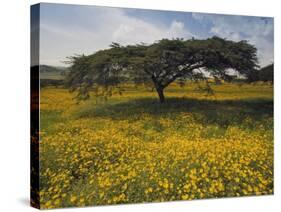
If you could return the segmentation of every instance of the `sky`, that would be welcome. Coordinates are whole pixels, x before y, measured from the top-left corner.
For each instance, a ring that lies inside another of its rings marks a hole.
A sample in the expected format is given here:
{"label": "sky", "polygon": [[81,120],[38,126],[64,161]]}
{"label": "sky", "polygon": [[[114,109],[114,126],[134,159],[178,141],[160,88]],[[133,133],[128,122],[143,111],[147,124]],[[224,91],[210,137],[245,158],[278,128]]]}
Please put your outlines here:
{"label": "sky", "polygon": [[166,38],[172,39],[177,38],[189,39],[193,37],[201,39],[217,36],[235,41],[246,40],[250,43],[256,46],[260,66],[264,66],[273,62],[274,58],[274,27],[273,18],[267,17],[240,16],[185,12],[163,11],[136,9],[131,9],[91,6],[43,3],[40,7],[40,64],[59,66],[67,66],[64,61],[67,61],[67,57],[77,54],[82,54],[89,55],[99,50],[108,48],[112,42],[117,42],[123,45],[141,43],[141,42],[149,44],[161,39]]}

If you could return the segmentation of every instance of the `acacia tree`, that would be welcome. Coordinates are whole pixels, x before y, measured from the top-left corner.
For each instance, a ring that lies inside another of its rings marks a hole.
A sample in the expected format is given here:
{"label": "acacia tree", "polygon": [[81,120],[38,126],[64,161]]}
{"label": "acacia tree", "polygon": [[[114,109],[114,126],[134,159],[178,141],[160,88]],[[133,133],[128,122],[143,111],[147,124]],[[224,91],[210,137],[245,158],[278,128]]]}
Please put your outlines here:
{"label": "acacia tree", "polygon": [[227,72],[231,69],[246,77],[250,75],[252,71],[257,68],[257,61],[256,48],[246,41],[235,42],[217,37],[202,40],[194,39],[187,40],[179,39],[163,39],[150,45],[141,44],[135,45],[122,46],[116,43],[112,44],[109,49],[99,51],[89,56],[79,56],[71,57],[70,64],[71,62],[70,72],[67,78],[67,85],[73,90],[78,91],[78,97],[84,99],[89,98],[89,92],[92,88],[98,95],[111,95],[113,91],[120,87],[119,85],[126,81],[136,82],[135,83],[151,81],[157,92],[161,103],[165,102],[164,89],[170,84],[175,81],[184,81],[187,79],[195,79],[203,76],[207,73],[217,79],[231,80],[231,76]]}

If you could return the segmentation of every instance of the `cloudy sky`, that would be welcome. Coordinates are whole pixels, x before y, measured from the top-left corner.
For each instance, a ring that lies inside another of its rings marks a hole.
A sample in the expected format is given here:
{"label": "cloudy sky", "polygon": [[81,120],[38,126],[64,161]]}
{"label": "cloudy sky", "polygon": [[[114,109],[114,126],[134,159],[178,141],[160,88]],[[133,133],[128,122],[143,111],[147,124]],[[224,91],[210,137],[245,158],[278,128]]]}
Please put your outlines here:
{"label": "cloudy sky", "polygon": [[91,54],[98,50],[107,48],[113,42],[117,42],[122,44],[151,43],[164,38],[181,38],[188,39],[193,37],[198,38],[207,38],[215,35],[235,41],[246,40],[257,47],[260,65],[263,66],[273,62],[273,19],[262,17],[238,16],[208,14],[200,13],[158,11],[152,10],[128,9],[88,6],[67,5],[59,4],[50,4],[42,3],[40,11],[40,64],[60,66],[65,66],[64,62],[67,56],[77,54]]}

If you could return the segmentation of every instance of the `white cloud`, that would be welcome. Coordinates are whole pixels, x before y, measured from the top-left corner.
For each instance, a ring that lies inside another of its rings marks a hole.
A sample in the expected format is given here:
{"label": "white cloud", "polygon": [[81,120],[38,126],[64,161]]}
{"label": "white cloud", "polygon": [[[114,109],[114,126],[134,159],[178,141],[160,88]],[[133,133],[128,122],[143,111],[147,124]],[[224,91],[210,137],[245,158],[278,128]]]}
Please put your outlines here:
{"label": "white cloud", "polygon": [[266,65],[273,61],[274,54],[273,37],[273,24],[270,19],[265,19],[257,17],[236,16],[214,15],[208,14],[204,14],[192,13],[193,18],[201,22],[208,22],[212,25],[209,32],[218,36],[236,41],[243,40],[248,40],[252,44],[256,46],[258,51],[258,56],[261,67],[262,66]]}
{"label": "white cloud", "polygon": [[[170,25],[150,22],[139,18],[127,15],[124,9],[100,7],[86,7],[75,10],[76,9],[67,10],[67,14],[62,14],[58,17],[51,14],[42,7],[40,27],[41,27],[40,40],[40,62],[53,65],[63,65],[62,61],[66,60],[66,57],[75,54],[90,54],[98,50],[108,48],[112,42],[117,42],[124,45],[129,44],[134,44],[142,42],[147,43],[151,43],[164,38],[189,38],[197,36],[188,31],[184,23],[176,20],[171,21]],[[267,64],[273,60],[273,25],[272,20],[269,25],[265,19],[241,16],[229,16],[205,14],[193,13],[192,17],[199,21],[199,28],[201,23],[205,26],[209,26],[209,33],[237,41],[243,39],[248,40],[258,48],[258,55],[261,65]]]}
{"label": "white cloud", "polygon": [[173,21],[170,26],[162,25],[156,25],[152,23],[144,21],[138,18],[126,15],[122,9],[108,8],[100,8],[86,14],[81,15],[80,20],[88,23],[63,25],[62,23],[56,22],[51,22],[47,19],[43,17],[41,21],[41,35],[40,39],[41,49],[40,60],[42,64],[52,61],[57,61],[54,65],[62,65],[61,61],[65,60],[65,56],[70,56],[76,53],[81,54],[90,54],[98,50],[106,48],[113,42],[117,42],[124,45],[129,44],[134,44],[142,42],[147,43],[152,43],[163,38],[190,38],[194,35],[186,30],[183,23],[178,21]]}

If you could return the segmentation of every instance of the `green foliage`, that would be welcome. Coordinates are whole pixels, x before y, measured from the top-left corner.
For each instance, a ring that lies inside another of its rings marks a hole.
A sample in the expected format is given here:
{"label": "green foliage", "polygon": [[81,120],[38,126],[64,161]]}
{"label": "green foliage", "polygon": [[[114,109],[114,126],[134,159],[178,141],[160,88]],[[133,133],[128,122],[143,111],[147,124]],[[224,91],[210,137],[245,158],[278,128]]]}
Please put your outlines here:
{"label": "green foliage", "polygon": [[120,92],[120,84],[124,82],[132,82],[139,84],[153,85],[159,96],[160,102],[164,102],[165,99],[163,91],[169,84],[177,80],[182,84],[188,79],[197,80],[206,80],[204,73],[208,73],[215,78],[229,81],[233,78],[226,71],[232,69],[247,77],[251,72],[257,68],[257,63],[256,48],[245,41],[235,42],[216,37],[203,40],[193,39],[190,40],[176,39],[171,40],[167,39],[163,39],[150,45],[141,44],[124,46],[113,42],[109,49],[99,51],[89,56],[79,55],[71,57],[69,62],[71,65],[70,72],[67,78],[67,84],[72,91],[78,91],[78,99],[83,100],[89,98],[89,91],[93,88],[94,92],[102,90],[102,92],[95,92],[95,96],[111,96],[116,89]]}

